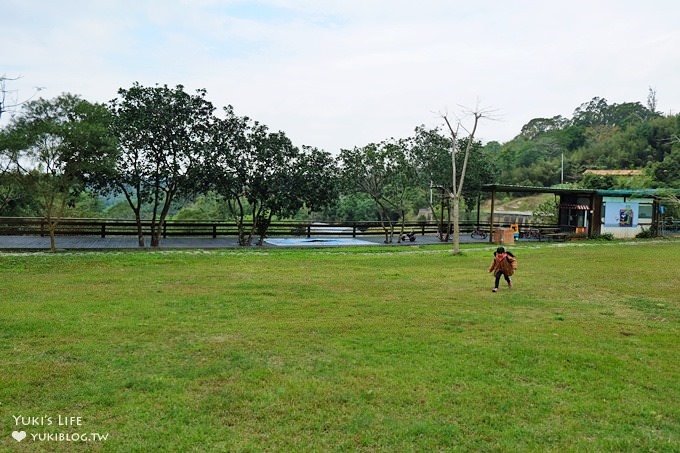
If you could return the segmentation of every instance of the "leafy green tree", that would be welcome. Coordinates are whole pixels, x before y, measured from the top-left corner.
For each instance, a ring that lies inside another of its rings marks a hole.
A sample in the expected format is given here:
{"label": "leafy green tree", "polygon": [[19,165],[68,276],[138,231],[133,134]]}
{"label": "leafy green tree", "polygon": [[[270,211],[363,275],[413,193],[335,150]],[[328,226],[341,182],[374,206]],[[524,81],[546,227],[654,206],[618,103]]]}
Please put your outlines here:
{"label": "leafy green tree", "polygon": [[145,87],[135,83],[131,88],[118,90],[119,97],[109,104],[114,117],[112,130],[118,141],[119,150],[114,171],[107,177],[109,186],[115,191],[123,194],[136,218],[139,247],[145,246],[142,225],[142,208],[145,203],[151,204],[151,247],[157,247],[160,243],[162,226],[168,216],[173,200],[179,195],[193,191],[195,185],[190,176],[200,161],[209,140],[214,108],[205,98],[206,90],[198,90],[194,95],[186,93],[182,85],[177,85],[174,89],[164,86]]}
{"label": "leafy green tree", "polygon": [[407,157],[406,146],[403,142],[391,140],[382,142],[377,144],[373,143],[360,148],[356,147],[351,150],[341,150],[340,157],[341,176],[345,193],[363,193],[372,199],[376,206],[380,222],[384,231],[386,243],[392,243],[397,223],[401,220],[401,228],[397,241],[401,242],[410,189],[416,186],[416,174],[413,166]]}
{"label": "leafy green tree", "polygon": [[616,183],[613,177],[608,175],[585,174],[581,180],[579,186],[584,188],[591,189],[601,189],[606,190],[615,188]]}
{"label": "leafy green tree", "polygon": [[194,201],[184,206],[173,216],[173,220],[223,220],[227,218],[226,203],[223,197],[213,192],[209,191],[198,195]]}
{"label": "leafy green tree", "polygon": [[521,136],[528,140],[533,140],[549,132],[563,129],[568,124],[568,120],[559,115],[551,118],[537,118],[533,119],[523,126],[521,130]]}
{"label": "leafy green tree", "polygon": [[94,192],[86,190],[75,196],[70,206],[67,206],[65,213],[66,217],[83,218],[101,218],[105,217],[106,210],[103,202],[99,196]]}
{"label": "leafy green tree", "polygon": [[335,203],[322,212],[324,218],[331,220],[351,222],[368,221],[374,221],[379,219],[376,205],[370,197],[364,193],[357,192],[353,192],[340,195]]}
{"label": "leafy green tree", "polygon": [[18,160],[18,150],[23,145],[15,143],[22,138],[16,133],[12,133],[8,130],[0,130],[0,216],[20,216],[24,215],[33,216],[39,214],[39,208],[35,207],[34,198],[31,193],[24,188],[25,173],[21,171]]}
{"label": "leafy green tree", "polygon": [[590,101],[579,106],[574,112],[571,124],[589,127],[599,125],[625,128],[632,124],[642,122],[658,115],[657,113],[650,110],[638,102],[608,105],[606,99],[595,97]]}
{"label": "leafy green tree", "polygon": [[339,198],[340,187],[338,161],[329,153],[313,147],[303,146],[299,161],[299,167],[296,174],[299,184],[296,188],[298,199],[303,202],[303,207],[309,212],[321,211],[327,207],[333,205]]}
{"label": "leafy green tree", "polygon": [[546,224],[556,224],[558,218],[559,202],[555,198],[551,199],[547,199],[535,208],[533,212],[533,217],[538,219],[539,223]]}
{"label": "leafy green tree", "polygon": [[27,190],[27,176],[19,171],[13,170],[12,171],[0,172],[0,216],[13,217],[20,217],[27,216],[31,217],[41,215],[40,207],[33,193]]}
{"label": "leafy green tree", "polygon": [[64,94],[52,100],[39,99],[25,103],[19,115],[13,118],[5,132],[5,154],[15,171],[22,174],[23,189],[33,194],[39,205],[50,234],[51,251],[55,251],[55,231],[68,205],[73,205],[93,175],[112,164],[105,157],[112,146],[112,142],[106,131],[107,110],[104,106],[90,103],[70,94]]}
{"label": "leafy green tree", "polygon": [[213,127],[210,151],[203,160],[196,179],[203,181],[202,190],[213,190],[226,200],[229,213],[238,225],[239,242],[240,246],[250,246],[255,236],[259,236],[258,245],[262,244],[273,216],[290,217],[304,206],[310,209],[319,209],[333,202],[336,196],[336,164],[330,155],[317,149],[305,147],[301,150],[293,145],[283,132],[270,133],[266,126],[235,114],[231,106],[224,109],[224,118],[216,120]]}
{"label": "leafy green tree", "polygon": [[680,142],[669,155],[667,155],[662,162],[655,163],[649,168],[654,182],[658,184],[659,187],[680,189]]}

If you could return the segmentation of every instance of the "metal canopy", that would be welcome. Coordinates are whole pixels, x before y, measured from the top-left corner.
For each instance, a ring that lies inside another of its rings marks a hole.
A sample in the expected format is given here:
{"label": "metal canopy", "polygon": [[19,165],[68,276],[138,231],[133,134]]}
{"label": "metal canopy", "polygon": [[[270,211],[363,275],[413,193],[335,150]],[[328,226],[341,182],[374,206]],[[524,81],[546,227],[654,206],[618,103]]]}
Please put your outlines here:
{"label": "metal canopy", "polygon": [[599,190],[578,188],[550,187],[524,186],[518,185],[491,184],[481,186],[482,191],[489,192],[506,192],[529,193],[541,193],[564,194],[579,194],[592,195],[597,194]]}

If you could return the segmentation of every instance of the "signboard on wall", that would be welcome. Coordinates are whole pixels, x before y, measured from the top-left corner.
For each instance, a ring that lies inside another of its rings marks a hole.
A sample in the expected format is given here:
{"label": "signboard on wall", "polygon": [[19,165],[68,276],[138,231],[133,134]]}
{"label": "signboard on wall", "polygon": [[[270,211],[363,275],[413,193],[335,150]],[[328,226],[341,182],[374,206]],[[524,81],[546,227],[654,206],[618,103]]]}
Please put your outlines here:
{"label": "signboard on wall", "polygon": [[605,212],[605,226],[622,227],[636,227],[638,223],[639,208],[638,203],[606,202]]}

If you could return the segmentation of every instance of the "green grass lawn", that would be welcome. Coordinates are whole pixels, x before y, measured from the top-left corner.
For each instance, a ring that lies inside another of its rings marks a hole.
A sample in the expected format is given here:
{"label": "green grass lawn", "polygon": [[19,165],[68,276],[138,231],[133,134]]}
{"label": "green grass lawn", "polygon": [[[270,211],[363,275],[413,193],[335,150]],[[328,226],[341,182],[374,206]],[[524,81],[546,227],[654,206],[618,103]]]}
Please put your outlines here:
{"label": "green grass lawn", "polygon": [[[636,243],[583,243],[579,245],[514,247],[520,262],[513,288],[491,293],[493,278],[485,272],[492,258],[489,249],[467,248],[460,257],[441,247],[365,248],[195,252],[148,252],[0,255],[0,450],[14,451],[516,451],[678,451],[680,447],[680,240]],[[47,434],[87,438],[88,442],[51,439]],[[67,426],[58,426],[63,417],[80,417]],[[28,434],[20,443],[11,436],[14,430]],[[105,441],[89,437],[89,432],[109,436]]]}

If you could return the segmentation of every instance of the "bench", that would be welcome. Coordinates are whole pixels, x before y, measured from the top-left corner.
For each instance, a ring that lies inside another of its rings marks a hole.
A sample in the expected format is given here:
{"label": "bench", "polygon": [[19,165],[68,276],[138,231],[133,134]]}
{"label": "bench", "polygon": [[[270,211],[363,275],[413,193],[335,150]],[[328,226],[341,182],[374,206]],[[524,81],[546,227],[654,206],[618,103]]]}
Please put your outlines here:
{"label": "bench", "polygon": [[540,239],[538,240],[542,240],[544,238],[548,240],[559,241],[566,241],[568,236],[567,233],[565,233],[559,232],[561,233],[556,233],[542,234]]}

